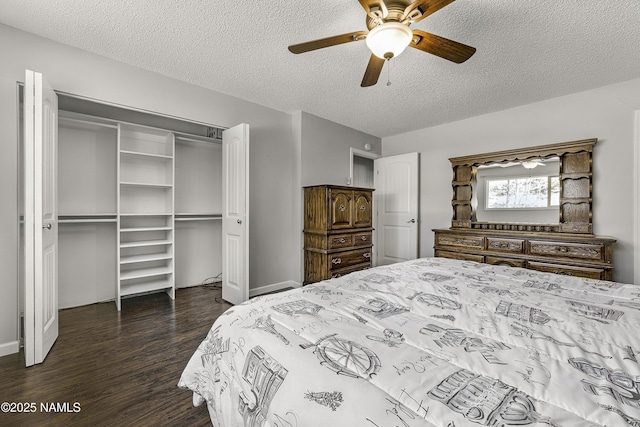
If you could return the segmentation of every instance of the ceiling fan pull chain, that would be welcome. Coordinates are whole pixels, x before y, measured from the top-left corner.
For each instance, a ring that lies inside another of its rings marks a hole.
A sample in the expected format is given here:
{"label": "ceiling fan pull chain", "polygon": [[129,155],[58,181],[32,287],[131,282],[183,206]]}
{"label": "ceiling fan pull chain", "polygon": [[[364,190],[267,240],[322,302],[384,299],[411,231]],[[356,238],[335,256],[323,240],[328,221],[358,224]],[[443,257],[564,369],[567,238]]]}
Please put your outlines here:
{"label": "ceiling fan pull chain", "polygon": [[388,80],[386,84],[388,86],[392,85],[391,84],[390,77],[390,68],[391,63],[390,62],[391,58],[388,58],[387,61],[387,68]]}

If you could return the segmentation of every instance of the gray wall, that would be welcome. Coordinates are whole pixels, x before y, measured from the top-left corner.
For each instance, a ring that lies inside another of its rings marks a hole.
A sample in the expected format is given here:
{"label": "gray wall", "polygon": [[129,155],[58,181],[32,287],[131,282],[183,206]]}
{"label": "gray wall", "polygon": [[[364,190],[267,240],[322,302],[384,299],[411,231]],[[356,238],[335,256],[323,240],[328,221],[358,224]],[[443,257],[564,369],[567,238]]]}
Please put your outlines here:
{"label": "gray wall", "polygon": [[350,174],[350,148],[364,150],[364,146],[368,143],[372,146],[371,153],[380,153],[381,147],[381,139],[304,112],[295,115],[294,120],[300,120],[301,140],[301,178],[302,186],[306,186],[322,184],[347,185],[347,179]]}
{"label": "gray wall", "polygon": [[634,243],[633,238],[634,216],[634,111],[640,109],[640,78],[626,82],[575,94],[391,137],[383,138],[383,155],[387,156],[415,151],[421,152],[421,227],[420,238],[421,256],[433,256],[433,228],[448,228],[452,217],[451,202],[451,166],[448,158],[466,155],[590,138],[599,138],[594,150],[593,189],[594,193],[593,212],[594,232],[599,235],[611,236],[618,239],[614,252],[614,280],[632,283],[634,278]]}
{"label": "gray wall", "polygon": [[250,289],[299,279],[299,266],[290,261],[298,258],[299,247],[295,245],[299,231],[291,228],[292,220],[300,208],[293,205],[293,194],[299,192],[294,175],[294,157],[295,151],[291,115],[260,106],[137,68],[4,26],[0,24],[0,50],[4,56],[0,66],[0,130],[2,149],[0,160],[0,219],[2,225],[0,239],[0,267],[4,277],[0,285],[0,353],[4,344],[13,345],[17,339],[18,298],[17,147],[17,113],[16,82],[24,80],[24,70],[28,68],[43,73],[48,82],[57,90],[100,100],[225,127],[247,122],[250,126],[250,179],[251,191],[250,202],[252,214],[250,224]]}
{"label": "gray wall", "polygon": [[[293,131],[296,148],[294,154],[295,184],[294,204],[296,208],[292,224],[295,230],[303,230],[303,192],[302,187],[322,184],[347,185],[347,179],[350,175],[351,148],[363,150],[366,143],[371,144],[371,153],[381,154],[381,139],[305,112],[293,112]],[[302,233],[298,233],[295,245],[298,251],[297,259],[299,272],[299,282],[303,279],[303,238]]]}

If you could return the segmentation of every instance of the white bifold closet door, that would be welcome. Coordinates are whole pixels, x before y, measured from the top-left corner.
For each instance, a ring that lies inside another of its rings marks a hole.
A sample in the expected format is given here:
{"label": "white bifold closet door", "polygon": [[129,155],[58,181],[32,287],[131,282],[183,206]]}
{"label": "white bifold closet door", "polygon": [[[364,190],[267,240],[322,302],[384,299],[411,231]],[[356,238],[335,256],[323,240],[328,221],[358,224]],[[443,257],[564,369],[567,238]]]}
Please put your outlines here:
{"label": "white bifold closet door", "polygon": [[223,132],[223,174],[222,237],[223,241],[222,256],[222,295],[223,299],[233,304],[239,304],[247,300],[249,295],[249,124],[240,124]]}
{"label": "white bifold closet door", "polygon": [[57,96],[41,74],[26,69],[24,95],[24,196],[25,210],[24,221],[25,239],[24,278],[25,282],[24,297],[24,350],[26,366],[42,363],[53,345],[58,336],[58,270],[57,175]]}

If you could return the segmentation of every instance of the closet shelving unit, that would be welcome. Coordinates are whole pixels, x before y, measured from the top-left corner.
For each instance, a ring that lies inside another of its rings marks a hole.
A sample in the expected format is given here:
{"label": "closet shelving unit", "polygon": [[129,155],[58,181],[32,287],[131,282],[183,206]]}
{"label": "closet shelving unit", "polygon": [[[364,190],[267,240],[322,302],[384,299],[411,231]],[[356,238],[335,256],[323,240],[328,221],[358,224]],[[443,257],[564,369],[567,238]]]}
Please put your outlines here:
{"label": "closet shelving unit", "polygon": [[59,299],[61,308],[65,308],[113,300],[120,310],[122,298],[148,292],[166,292],[174,298],[176,287],[197,285],[221,272],[221,130],[213,137],[172,130],[154,126],[162,121],[152,120],[152,126],[64,110],[60,110],[58,125],[59,137],[58,153],[59,255]]}
{"label": "closet shelving unit", "polygon": [[175,296],[174,257],[174,162],[175,142],[173,133],[148,127],[119,123],[118,128],[118,214],[117,218],[118,230],[117,240],[118,256],[118,282],[116,300],[118,311],[121,307],[121,298],[135,294],[160,290],[165,290],[172,300]]}

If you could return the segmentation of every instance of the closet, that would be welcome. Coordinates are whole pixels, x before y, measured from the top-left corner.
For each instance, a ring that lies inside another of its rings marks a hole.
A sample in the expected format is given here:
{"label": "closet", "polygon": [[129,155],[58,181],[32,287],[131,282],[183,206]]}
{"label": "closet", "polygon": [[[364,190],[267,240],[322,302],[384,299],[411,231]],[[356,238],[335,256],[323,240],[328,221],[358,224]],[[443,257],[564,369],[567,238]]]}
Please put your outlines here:
{"label": "closet", "polygon": [[86,101],[61,97],[58,128],[58,142],[59,308],[66,308],[114,299],[119,310],[123,298],[148,292],[165,291],[173,299],[176,287],[186,287],[220,280],[222,268],[221,240],[222,182],[222,129]]}

